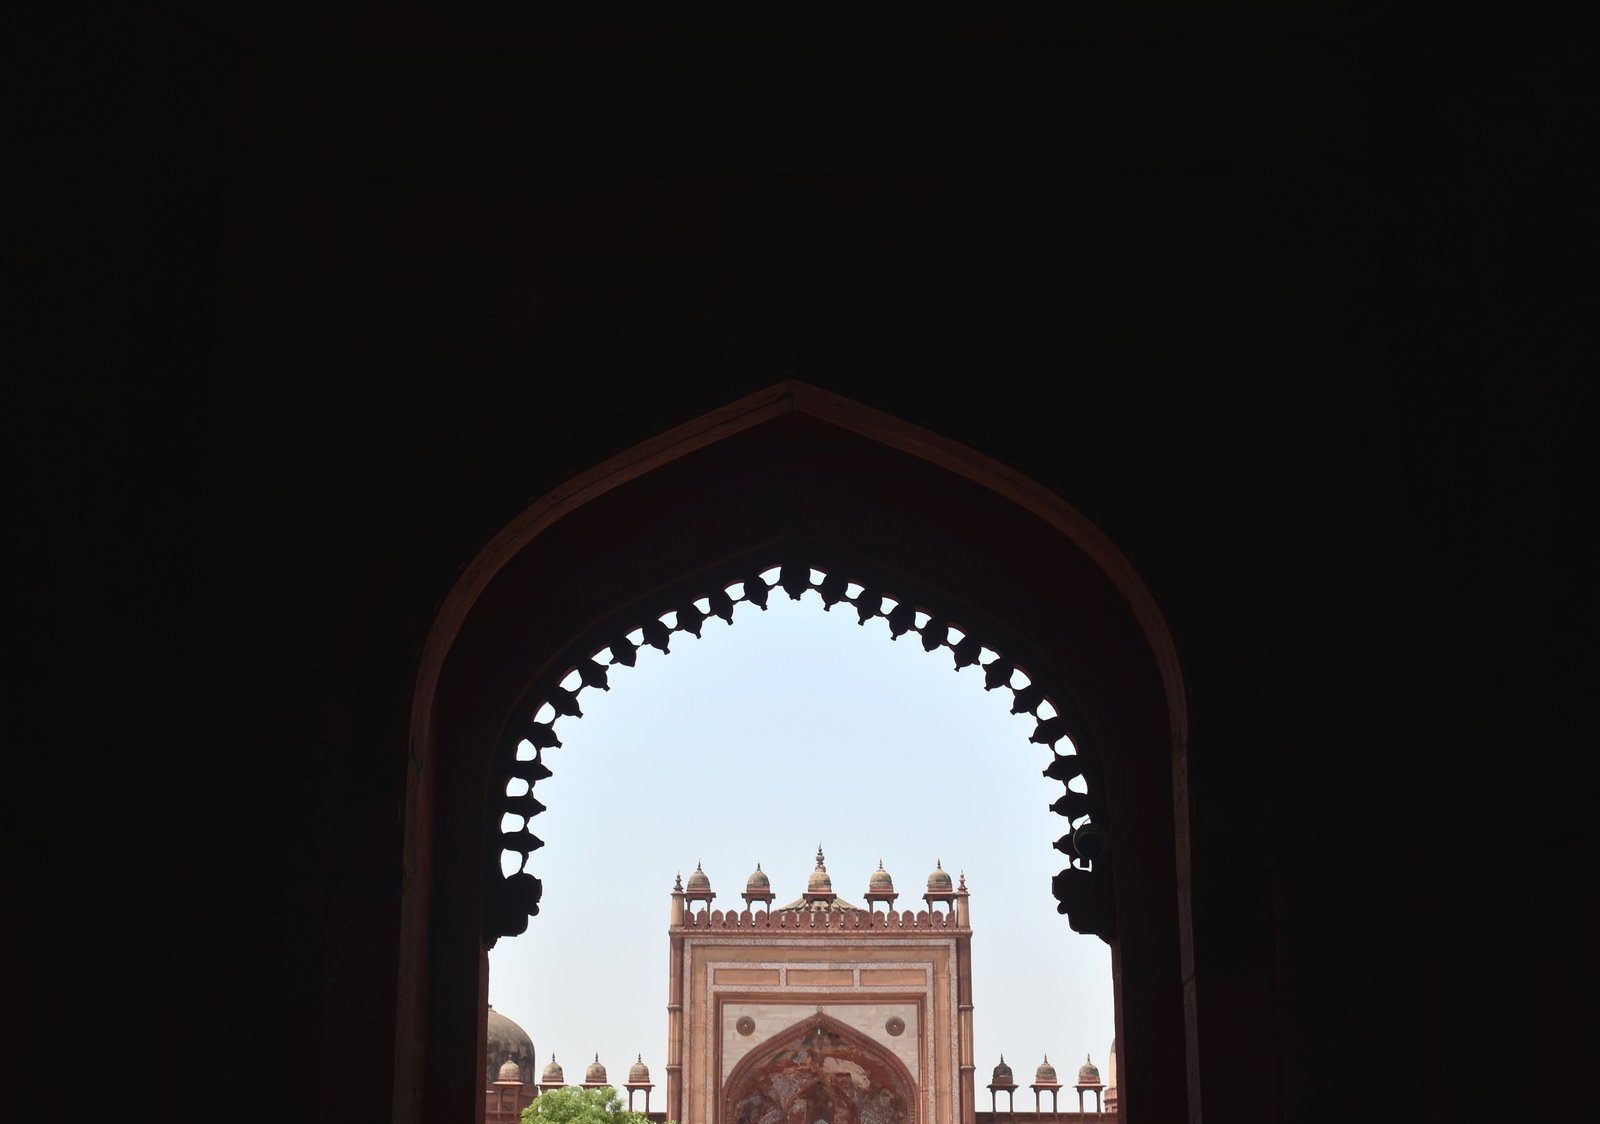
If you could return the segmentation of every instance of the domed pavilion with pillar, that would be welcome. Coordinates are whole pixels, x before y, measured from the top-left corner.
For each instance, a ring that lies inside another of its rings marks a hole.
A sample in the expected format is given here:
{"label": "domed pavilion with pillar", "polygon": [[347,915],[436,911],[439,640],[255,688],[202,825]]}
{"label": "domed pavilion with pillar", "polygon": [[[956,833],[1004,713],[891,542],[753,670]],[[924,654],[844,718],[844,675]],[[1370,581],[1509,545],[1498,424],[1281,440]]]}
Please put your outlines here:
{"label": "domed pavilion with pillar", "polygon": [[650,1115],[649,1098],[654,1086],[651,1081],[648,1066],[644,1063],[641,1054],[636,1056],[636,1062],[631,1066],[626,1084],[628,1111],[634,1111],[635,1094],[643,1091],[643,1112],[646,1116]]}
{"label": "domed pavilion with pillar", "polygon": [[1086,1055],[1085,1063],[1079,1067],[1077,1080],[1075,1084],[1079,1101],[1079,1112],[1083,1113],[1085,1093],[1092,1095],[1097,1114],[1103,1110],[1102,1094],[1104,1088],[1098,1067],[1092,1062],[1092,1056]]}

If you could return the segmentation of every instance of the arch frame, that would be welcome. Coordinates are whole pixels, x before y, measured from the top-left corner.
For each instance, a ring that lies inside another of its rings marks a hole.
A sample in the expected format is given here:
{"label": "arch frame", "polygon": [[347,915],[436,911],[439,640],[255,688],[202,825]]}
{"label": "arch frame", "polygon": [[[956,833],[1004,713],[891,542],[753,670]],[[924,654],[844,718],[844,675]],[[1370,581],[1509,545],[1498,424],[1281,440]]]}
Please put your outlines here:
{"label": "arch frame", "polygon": [[873,1055],[882,1064],[891,1071],[900,1085],[899,1092],[911,1111],[911,1118],[903,1124],[921,1124],[925,1117],[916,1079],[902,1060],[880,1043],[823,1011],[818,1011],[753,1048],[735,1064],[723,1084],[717,1101],[721,1124],[732,1124],[735,1092],[759,1069],[758,1055],[767,1054],[801,1041],[818,1029],[822,1029]]}
{"label": "arch frame", "polygon": [[[786,380],[613,456],[538,499],[501,531],[463,571],[438,611],[418,662],[408,746],[393,1115],[399,1122],[452,1118],[482,1098],[473,1086],[482,1058],[462,1062],[460,1041],[481,1035],[489,946],[482,934],[484,841],[481,823],[496,742],[531,683],[548,674],[571,645],[616,606],[712,570],[740,549],[813,535],[974,596],[995,619],[1011,622],[1063,682],[1081,685],[1090,739],[1101,747],[1112,818],[1143,829],[1119,838],[1115,898],[1116,1038],[1125,1045],[1123,1107],[1133,1121],[1198,1112],[1197,1017],[1186,981],[1191,973],[1184,687],[1175,645],[1151,593],[1113,542],[1058,495],[972,448],[803,383]],[[564,576],[583,594],[577,605],[542,597],[542,583]],[[750,504],[758,483],[784,492],[775,518]],[[686,502],[708,500],[729,510],[723,521]],[[1000,534],[1001,546],[975,544],[974,528]],[[669,523],[673,516],[698,523],[689,531]],[[595,563],[574,578],[572,559]]]}

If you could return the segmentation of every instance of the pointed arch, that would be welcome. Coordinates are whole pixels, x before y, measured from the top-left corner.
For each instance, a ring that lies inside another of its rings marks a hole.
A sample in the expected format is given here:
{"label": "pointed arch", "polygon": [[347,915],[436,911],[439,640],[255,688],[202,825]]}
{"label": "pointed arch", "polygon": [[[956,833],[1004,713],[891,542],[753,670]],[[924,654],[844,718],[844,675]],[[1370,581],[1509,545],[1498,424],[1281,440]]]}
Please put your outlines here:
{"label": "pointed arch", "polygon": [[[775,1095],[767,1090],[767,1079],[776,1068],[792,1073],[795,1068],[812,1068],[819,1076],[809,1084],[799,1084],[775,1105],[783,1110],[798,1097],[804,1097],[814,1085],[823,1081],[825,1058],[830,1055],[841,1061],[869,1063],[863,1070],[880,1080],[873,1088],[862,1090],[870,1095],[881,1088],[890,1094],[894,1103],[904,1109],[896,1124],[919,1124],[924,1117],[917,1081],[905,1063],[882,1044],[821,1010],[748,1051],[735,1065],[723,1083],[718,1101],[721,1124],[741,1124],[740,1105],[753,1095]],[[824,1042],[813,1044],[814,1038],[823,1038]]]}
{"label": "pointed arch", "polygon": [[498,833],[485,827],[499,815],[509,741],[528,724],[537,689],[596,655],[599,640],[682,607],[688,594],[771,562],[846,574],[896,590],[898,599],[935,607],[1004,654],[1026,653],[1029,679],[1049,684],[1092,763],[1111,843],[1094,878],[1077,877],[1069,863],[1054,887],[1060,913],[1112,942],[1118,1039],[1125,1044],[1123,1106],[1132,1121],[1184,1114],[1187,1052],[1195,1049],[1194,1013],[1184,1003],[1188,919],[1184,692],[1174,644],[1151,594],[1114,544],[1058,495],[969,447],[805,384],[784,381],[610,458],[536,501],[483,548],[444,599],[418,663],[408,759],[395,1118],[402,1121],[451,1117],[476,1101],[477,1058],[457,1056],[481,1031],[488,947],[539,907],[533,875],[502,887]]}

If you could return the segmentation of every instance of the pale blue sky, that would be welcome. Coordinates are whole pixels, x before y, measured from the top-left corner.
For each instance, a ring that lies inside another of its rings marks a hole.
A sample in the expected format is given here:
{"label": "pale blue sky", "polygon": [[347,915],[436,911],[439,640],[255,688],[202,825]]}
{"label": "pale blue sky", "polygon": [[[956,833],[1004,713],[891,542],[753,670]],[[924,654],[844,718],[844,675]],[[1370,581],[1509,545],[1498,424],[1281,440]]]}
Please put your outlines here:
{"label": "pale blue sky", "polygon": [[618,1087],[641,1052],[657,1084],[651,1107],[664,1107],[669,904],[674,875],[702,864],[718,896],[713,908],[743,908],[739,893],[759,860],[781,904],[800,896],[821,843],[836,892],[857,904],[881,857],[901,896],[897,908],[916,908],[936,859],[955,876],[964,871],[971,896],[975,1051],[980,1108],[988,1108],[990,1072],[1002,1051],[1024,1087],[1045,1053],[1068,1084],[1087,1053],[1103,1068],[1114,1031],[1110,953],[1103,941],[1073,933],[1050,895],[1050,879],[1066,862],[1051,846],[1067,824],[1048,810],[1061,785],[1041,776],[1051,751],[1027,741],[1035,719],[1009,714],[1010,691],[985,692],[980,666],[956,671],[948,649],[925,652],[914,632],[893,641],[883,618],[860,625],[848,604],[825,612],[814,590],[797,602],[774,588],[766,611],[740,603],[732,626],[710,617],[700,639],[675,632],[670,654],[641,646],[636,667],[611,669],[609,691],[586,690],[579,696],[585,717],[557,722],[563,745],[544,754],[554,775],[536,788],[547,809],[533,824],[545,844],[528,866],[544,883],[544,908],[521,937],[503,938],[490,953],[489,1002],[531,1034],[541,1071],[553,1052],[574,1082],[597,1053]]}

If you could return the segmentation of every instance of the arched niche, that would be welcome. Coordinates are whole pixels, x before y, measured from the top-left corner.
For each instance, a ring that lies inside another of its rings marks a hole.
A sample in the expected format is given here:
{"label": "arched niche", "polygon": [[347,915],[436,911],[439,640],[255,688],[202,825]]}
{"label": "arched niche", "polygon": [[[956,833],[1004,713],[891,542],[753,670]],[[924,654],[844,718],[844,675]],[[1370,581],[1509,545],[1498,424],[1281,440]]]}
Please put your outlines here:
{"label": "arched niche", "polygon": [[[843,1023],[820,1011],[751,1050],[731,1069],[722,1091],[720,1121],[724,1124],[770,1124],[765,1108],[778,1110],[780,1122],[787,1119],[795,1101],[832,1103],[851,1101],[844,1117],[865,1124],[917,1124],[926,1118],[913,1075],[892,1052]],[[818,1119],[832,1121],[841,1118],[835,1111],[807,1112],[807,1124]]]}
{"label": "arched niche", "polygon": [[721,579],[775,561],[831,567],[947,613],[1027,665],[1030,679],[1052,685],[1056,710],[1070,715],[1073,743],[1093,766],[1094,792],[1111,843],[1085,901],[1061,903],[1112,944],[1124,1115],[1135,1123],[1187,1115],[1186,1051],[1196,1047],[1183,997],[1182,950],[1187,944],[1186,829],[1181,791],[1185,748],[1183,689],[1173,644],[1152,598],[1115,545],[1057,495],[967,447],[805,384],[785,382],[666,433],[589,470],[533,504],[479,553],[441,606],[419,663],[411,728],[394,1116],[401,1121],[459,1119],[478,1101],[488,949],[506,928],[497,841],[507,746],[528,723],[537,685],[554,681],[605,639],[678,605]]}

